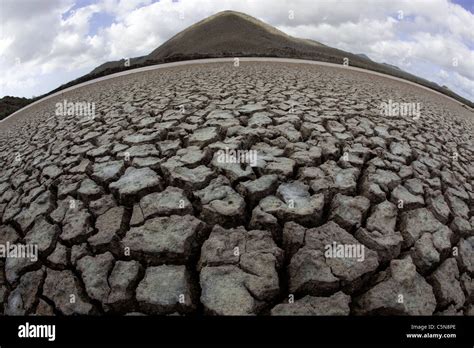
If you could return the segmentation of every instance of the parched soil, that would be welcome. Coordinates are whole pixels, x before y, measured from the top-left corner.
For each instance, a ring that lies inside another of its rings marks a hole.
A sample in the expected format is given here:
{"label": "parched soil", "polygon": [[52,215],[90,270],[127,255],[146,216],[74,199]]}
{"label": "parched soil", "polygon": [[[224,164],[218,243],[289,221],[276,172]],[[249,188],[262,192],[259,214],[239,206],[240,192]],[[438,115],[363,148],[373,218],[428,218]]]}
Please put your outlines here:
{"label": "parched soil", "polygon": [[[231,63],[197,64],[132,74],[82,87],[37,104],[0,124],[0,313],[7,315],[141,314],[220,315],[473,315],[474,237],[474,114],[453,101],[417,87],[378,76],[337,68],[300,64],[241,62],[238,68]],[[56,115],[58,102],[94,102],[95,115]],[[411,103],[420,107],[420,113],[383,114],[381,104]],[[37,247],[39,258],[6,256],[5,246]]]}

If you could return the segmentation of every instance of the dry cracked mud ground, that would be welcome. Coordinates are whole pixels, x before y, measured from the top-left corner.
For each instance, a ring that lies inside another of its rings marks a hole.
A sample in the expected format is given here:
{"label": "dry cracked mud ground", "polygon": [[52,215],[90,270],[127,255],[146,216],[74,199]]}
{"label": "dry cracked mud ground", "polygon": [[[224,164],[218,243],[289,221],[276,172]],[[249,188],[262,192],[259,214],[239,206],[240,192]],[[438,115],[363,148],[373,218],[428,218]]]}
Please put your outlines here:
{"label": "dry cracked mud ground", "polygon": [[[0,245],[10,243],[38,245],[39,260],[9,257],[0,259],[0,311],[6,315],[140,314],[241,315],[343,315],[394,314],[417,315],[473,315],[474,259],[473,114],[450,100],[407,84],[353,71],[317,66],[262,62],[258,63],[194,65],[146,72],[108,80],[75,90],[31,108],[0,125]],[[55,116],[55,102],[95,102],[96,117]],[[391,101],[421,103],[421,117],[381,115],[380,104]],[[256,150],[256,166],[218,161],[219,149]],[[327,256],[326,245],[363,245],[364,258]]]}

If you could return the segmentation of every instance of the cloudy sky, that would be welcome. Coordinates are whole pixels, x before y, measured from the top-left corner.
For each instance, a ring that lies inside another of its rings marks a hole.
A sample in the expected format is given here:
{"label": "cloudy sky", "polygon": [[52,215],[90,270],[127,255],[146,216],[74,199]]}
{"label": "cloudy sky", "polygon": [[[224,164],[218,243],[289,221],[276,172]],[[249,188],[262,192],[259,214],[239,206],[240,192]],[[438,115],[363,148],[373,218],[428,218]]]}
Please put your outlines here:
{"label": "cloudy sky", "polygon": [[149,53],[176,33],[199,20],[220,11],[229,9],[244,12],[268,23],[293,36],[317,40],[325,44],[355,53],[363,53],[376,61],[392,64],[414,74],[448,87],[459,94],[474,101],[474,0],[231,0],[0,0],[0,97],[6,95],[30,97],[40,95],[89,72],[97,66],[106,61],[144,55]]}

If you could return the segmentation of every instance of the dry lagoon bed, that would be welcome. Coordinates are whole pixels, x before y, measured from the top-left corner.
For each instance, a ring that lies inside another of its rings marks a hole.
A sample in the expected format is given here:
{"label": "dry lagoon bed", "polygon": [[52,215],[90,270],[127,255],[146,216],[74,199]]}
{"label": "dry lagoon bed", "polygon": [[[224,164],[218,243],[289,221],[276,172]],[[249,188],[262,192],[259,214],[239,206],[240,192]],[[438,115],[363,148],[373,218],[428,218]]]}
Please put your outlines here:
{"label": "dry lagoon bed", "polygon": [[[414,86],[365,73],[327,67],[278,63],[246,62],[237,67],[230,63],[183,66],[128,75],[82,87],[38,104],[0,123],[0,245],[4,246],[0,261],[0,313],[7,315],[141,314],[234,315],[474,315],[474,203],[474,114],[454,101]],[[57,114],[59,105],[65,102],[86,102],[94,106],[95,115]],[[420,106],[419,113],[398,114],[381,113],[381,104],[407,103]],[[37,250],[37,257],[14,257],[21,245]]]}

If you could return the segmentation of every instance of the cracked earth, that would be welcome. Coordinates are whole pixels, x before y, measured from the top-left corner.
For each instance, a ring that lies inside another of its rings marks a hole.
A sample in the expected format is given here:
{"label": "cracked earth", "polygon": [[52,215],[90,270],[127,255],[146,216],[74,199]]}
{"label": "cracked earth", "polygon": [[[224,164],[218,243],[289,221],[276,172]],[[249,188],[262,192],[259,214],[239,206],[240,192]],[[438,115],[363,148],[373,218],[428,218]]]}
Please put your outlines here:
{"label": "cracked earth", "polygon": [[[474,232],[474,175],[474,114],[445,98],[413,86],[364,73],[320,66],[253,62],[235,67],[230,63],[185,66],[128,75],[76,89],[32,107],[0,125],[0,244],[37,244],[39,260],[9,257],[0,259],[0,312],[6,315],[143,314],[218,315],[474,315]],[[64,101],[95,102],[96,117],[55,116],[55,103]],[[422,103],[421,117],[380,115],[380,103],[391,101]],[[224,163],[217,158],[218,151],[228,149],[256,150],[257,165]],[[364,259],[326,257],[325,246],[335,243],[364,246]]]}

